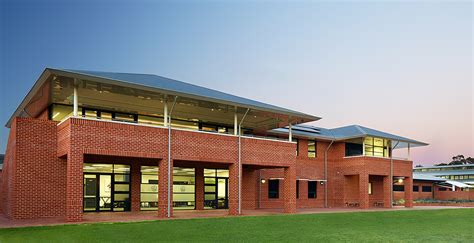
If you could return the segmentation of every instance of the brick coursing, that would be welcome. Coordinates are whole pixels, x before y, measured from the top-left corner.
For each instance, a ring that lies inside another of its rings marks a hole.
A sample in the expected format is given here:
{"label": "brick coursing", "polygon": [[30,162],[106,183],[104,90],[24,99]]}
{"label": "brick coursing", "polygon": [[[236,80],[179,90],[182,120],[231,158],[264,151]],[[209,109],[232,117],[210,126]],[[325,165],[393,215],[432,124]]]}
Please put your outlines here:
{"label": "brick coursing", "polygon": [[[131,165],[131,211],[140,211],[140,165],[152,165],[159,166],[159,195],[157,216],[164,218],[173,215],[172,207],[168,212],[168,130],[163,128],[94,120],[71,118],[61,123],[40,119],[16,118],[11,127],[4,168],[1,178],[1,194],[0,210],[10,218],[33,218],[63,216],[69,221],[81,221],[83,216],[83,163],[122,163]],[[301,139],[299,143],[299,154],[296,156],[296,143],[274,141],[265,139],[256,139],[241,137],[242,166],[241,173],[241,197],[242,209],[269,208],[280,208],[289,213],[294,213],[299,208],[324,207],[325,196],[325,188],[328,187],[328,202],[330,207],[344,207],[347,201],[358,201],[362,208],[372,207],[375,202],[383,201],[385,206],[390,204],[389,189],[391,185],[390,175],[390,160],[366,157],[344,158],[344,143],[334,143],[328,151],[328,183],[317,184],[317,199],[308,198],[308,180],[325,180],[324,167],[324,153],[329,144],[325,142],[317,142],[317,158],[307,158],[307,141]],[[196,209],[203,209],[204,188],[202,168],[229,168],[229,215],[239,215],[239,176],[238,155],[238,137],[172,129],[171,134],[171,166],[190,166],[196,168]],[[394,160],[394,175],[407,177],[407,186],[411,183],[411,161],[402,161]],[[280,197],[276,199],[268,199],[268,184],[262,184],[260,179],[280,178]],[[299,198],[296,199],[296,179],[300,180]],[[373,183],[373,194],[368,196],[368,182]],[[413,196],[409,191],[405,196],[409,206]],[[172,190],[169,198],[172,202]]]}

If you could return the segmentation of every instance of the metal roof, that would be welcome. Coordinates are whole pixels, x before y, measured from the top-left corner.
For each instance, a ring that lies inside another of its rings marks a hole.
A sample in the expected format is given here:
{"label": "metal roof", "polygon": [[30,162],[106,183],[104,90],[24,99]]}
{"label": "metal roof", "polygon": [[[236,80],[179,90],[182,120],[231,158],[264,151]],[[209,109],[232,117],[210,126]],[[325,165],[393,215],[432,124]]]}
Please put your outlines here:
{"label": "metal roof", "polygon": [[450,168],[467,167],[472,167],[473,170],[474,168],[474,164],[464,164],[462,165],[447,165],[433,166],[429,166],[417,167],[414,169],[435,169]]}
{"label": "metal roof", "polygon": [[420,172],[418,171],[413,173],[421,173],[434,176],[454,175],[474,175],[474,169],[470,170],[454,170],[436,171],[427,171]]}
{"label": "metal roof", "polygon": [[447,180],[445,179],[429,175],[417,173],[413,173],[413,180],[419,180],[428,181],[432,181],[443,182]]}
{"label": "metal roof", "polygon": [[74,77],[80,79],[94,79],[94,80],[111,82],[120,86],[120,84],[137,88],[145,88],[171,95],[175,95],[203,100],[246,108],[271,112],[290,116],[296,119],[304,119],[304,122],[315,121],[322,118],[315,116],[292,110],[249,99],[229,94],[215,90],[172,79],[156,75],[150,74],[124,73],[79,70],[60,69],[46,68],[43,73],[7,123],[7,128],[14,117],[20,115],[24,108],[32,98],[36,91],[46,80],[45,76],[52,74]]}
{"label": "metal roof", "polygon": [[[348,140],[348,139],[365,137],[369,136],[383,138],[401,142],[408,143],[413,147],[418,146],[425,146],[429,144],[422,142],[400,136],[384,132],[358,125],[351,125],[337,128],[329,129],[305,125],[296,125],[292,127],[292,132],[294,136],[300,136],[308,138],[312,138],[326,140]],[[288,133],[288,127],[284,128],[279,128],[271,130],[273,133],[286,134]],[[312,131],[309,129],[313,129]]]}

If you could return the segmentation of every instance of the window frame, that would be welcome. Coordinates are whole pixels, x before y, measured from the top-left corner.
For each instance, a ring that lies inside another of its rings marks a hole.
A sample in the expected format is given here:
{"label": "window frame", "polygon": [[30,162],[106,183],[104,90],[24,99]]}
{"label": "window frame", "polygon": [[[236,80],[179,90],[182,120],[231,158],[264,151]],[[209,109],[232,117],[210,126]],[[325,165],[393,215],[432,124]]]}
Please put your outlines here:
{"label": "window frame", "polygon": [[[316,199],[317,197],[317,189],[318,181],[308,181],[308,199]],[[312,190],[313,188],[311,188],[310,184],[314,184],[314,190],[313,192]]]}
{"label": "window frame", "polygon": [[[315,140],[307,140],[307,154],[308,158],[317,158],[317,141]],[[310,150],[310,143],[314,143],[315,144],[311,146],[314,146],[314,150]],[[313,155],[314,152],[314,157]]]}
{"label": "window frame", "polygon": [[[268,182],[268,198],[271,199],[279,199],[279,188],[280,190],[279,184],[280,184],[278,179],[269,179]],[[271,185],[274,183],[276,183],[276,185],[273,185],[274,186],[276,186],[276,189],[271,187],[273,186]]]}

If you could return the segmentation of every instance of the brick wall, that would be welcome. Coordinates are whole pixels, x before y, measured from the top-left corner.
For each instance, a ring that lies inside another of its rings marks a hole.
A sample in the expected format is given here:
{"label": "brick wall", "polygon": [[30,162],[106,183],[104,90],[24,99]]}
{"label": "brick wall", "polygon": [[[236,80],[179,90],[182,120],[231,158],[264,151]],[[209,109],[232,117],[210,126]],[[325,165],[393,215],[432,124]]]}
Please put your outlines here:
{"label": "brick wall", "polygon": [[56,122],[35,119],[23,118],[16,118],[11,128],[9,147],[7,154],[6,167],[7,175],[3,185],[6,198],[5,213],[8,217],[20,219],[28,218],[51,217],[64,215],[65,209],[65,202],[66,163],[56,156],[57,137],[56,134]]}
{"label": "brick wall", "polygon": [[[132,211],[139,211],[139,165],[143,164],[160,166],[159,181],[159,217],[166,217],[168,212],[167,206],[168,130],[163,128],[102,121],[71,118],[58,125],[54,122],[40,119],[16,119],[11,129],[4,170],[1,180],[2,197],[1,208],[9,217],[18,218],[64,216],[71,221],[78,221],[82,219],[83,163],[97,155],[101,163],[108,163],[106,158],[112,157],[115,162],[119,159],[133,158],[132,175]],[[325,185],[317,184],[317,199],[308,199],[308,180],[324,180],[324,152],[329,144],[325,142],[317,142],[317,158],[308,158],[307,149],[307,141],[301,139],[299,143],[299,153],[297,157],[295,143],[273,141],[265,139],[242,138],[242,205],[243,209],[266,208],[281,208],[288,212],[295,212],[296,208],[324,207]],[[380,200],[387,200],[387,185],[392,181],[386,179],[390,172],[390,163],[388,159],[366,157],[344,158],[344,143],[334,143],[328,153],[328,199],[330,207],[344,206],[347,200],[361,200],[361,195],[365,195],[362,204],[367,207]],[[238,214],[238,137],[172,129],[171,168],[174,164],[203,165],[229,169],[229,213],[233,215]],[[276,199],[268,199],[268,184],[260,183],[260,179],[280,178],[280,197]],[[394,161],[395,176],[411,177],[411,161]],[[201,185],[197,182],[196,206],[201,209]],[[366,195],[369,181],[373,183],[373,195]],[[299,198],[296,200],[296,182],[299,178]],[[37,178],[34,186],[29,178]],[[46,207],[37,206],[37,202],[42,202]],[[38,190],[30,194],[31,187]]]}

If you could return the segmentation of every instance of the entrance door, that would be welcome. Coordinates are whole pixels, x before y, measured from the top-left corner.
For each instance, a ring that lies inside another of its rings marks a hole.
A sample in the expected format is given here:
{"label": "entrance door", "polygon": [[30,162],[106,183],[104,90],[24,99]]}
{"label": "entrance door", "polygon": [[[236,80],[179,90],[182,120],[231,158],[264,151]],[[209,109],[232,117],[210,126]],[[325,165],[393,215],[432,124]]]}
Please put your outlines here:
{"label": "entrance door", "polygon": [[220,209],[227,209],[228,207],[228,178],[218,178],[217,181],[217,208]]}
{"label": "entrance door", "polygon": [[[84,204],[83,206],[85,211],[129,211],[128,203],[129,199],[129,192],[125,192],[128,194],[121,193],[114,190],[113,186],[120,184],[114,183],[113,179],[112,174],[84,174],[84,199],[83,197]],[[122,195],[123,194],[127,196],[124,199],[120,200]],[[121,197],[114,200],[113,195],[116,195],[116,197]],[[128,190],[128,184],[126,189]],[[123,204],[128,206],[121,205]]]}
{"label": "entrance door", "polygon": [[210,178],[205,178],[205,203],[204,201],[205,208],[220,209],[228,209],[228,178],[208,177]]}
{"label": "entrance door", "polygon": [[99,202],[99,211],[111,211],[112,209],[112,176],[110,175],[106,175],[102,174],[100,175],[99,176],[99,196],[98,194]]}
{"label": "entrance door", "polygon": [[85,174],[84,177],[84,211],[96,211],[97,209],[97,194],[98,180],[97,175],[93,174]]}

